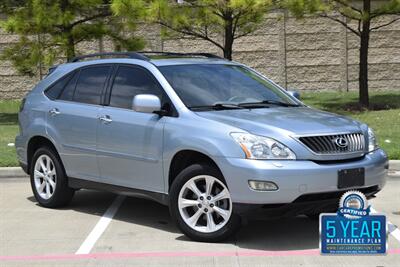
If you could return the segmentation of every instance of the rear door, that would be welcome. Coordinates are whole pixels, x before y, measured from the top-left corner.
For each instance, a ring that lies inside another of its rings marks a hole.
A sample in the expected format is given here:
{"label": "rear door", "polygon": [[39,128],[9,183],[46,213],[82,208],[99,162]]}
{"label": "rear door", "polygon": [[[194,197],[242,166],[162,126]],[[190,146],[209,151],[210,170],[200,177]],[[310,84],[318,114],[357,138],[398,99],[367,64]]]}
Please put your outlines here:
{"label": "rear door", "polygon": [[140,94],[150,94],[157,95],[163,102],[165,99],[165,93],[151,73],[147,70],[141,67],[132,65],[120,65],[116,71],[109,96],[109,105],[102,108],[99,115],[105,120],[99,120],[98,125],[98,141],[97,145],[98,155],[98,160],[101,176],[104,182],[122,186],[147,190],[163,192],[164,188],[162,158],[163,136],[164,125],[168,117],[161,117],[156,114],[142,113],[132,110],[132,101],[135,95]]}
{"label": "rear door", "polygon": [[110,75],[112,66],[108,65],[94,65],[77,70],[72,76],[55,101],[51,101],[49,108],[49,112],[47,122],[49,133],[53,134],[53,139],[61,146],[60,155],[64,164],[68,176],[95,181],[99,181],[100,179],[96,153],[96,140],[98,121],[98,116],[102,101],[102,95]]}

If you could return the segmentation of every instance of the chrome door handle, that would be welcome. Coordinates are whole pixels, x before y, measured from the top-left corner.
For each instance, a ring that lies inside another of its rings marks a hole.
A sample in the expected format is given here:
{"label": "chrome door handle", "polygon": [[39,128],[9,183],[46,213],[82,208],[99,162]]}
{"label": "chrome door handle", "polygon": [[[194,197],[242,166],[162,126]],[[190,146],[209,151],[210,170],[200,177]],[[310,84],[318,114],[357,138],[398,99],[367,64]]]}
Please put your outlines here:
{"label": "chrome door handle", "polygon": [[56,108],[52,108],[54,109],[49,110],[49,113],[52,115],[56,115],[60,114],[60,111]]}
{"label": "chrome door handle", "polygon": [[99,117],[99,120],[105,123],[111,123],[112,121],[111,117],[109,115],[106,115]]}

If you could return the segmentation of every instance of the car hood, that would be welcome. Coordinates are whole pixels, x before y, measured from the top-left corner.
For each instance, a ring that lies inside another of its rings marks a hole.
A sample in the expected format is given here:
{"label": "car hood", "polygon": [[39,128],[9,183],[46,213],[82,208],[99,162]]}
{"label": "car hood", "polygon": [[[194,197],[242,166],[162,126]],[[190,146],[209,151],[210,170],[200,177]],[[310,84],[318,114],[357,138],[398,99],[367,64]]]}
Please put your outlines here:
{"label": "car hood", "polygon": [[217,111],[196,112],[196,114],[202,117],[213,120],[233,126],[255,134],[263,135],[271,133],[284,132],[291,135],[324,134],[340,133],[361,131],[359,122],[343,116],[321,111],[307,107],[272,107],[270,108],[242,109],[223,110]]}

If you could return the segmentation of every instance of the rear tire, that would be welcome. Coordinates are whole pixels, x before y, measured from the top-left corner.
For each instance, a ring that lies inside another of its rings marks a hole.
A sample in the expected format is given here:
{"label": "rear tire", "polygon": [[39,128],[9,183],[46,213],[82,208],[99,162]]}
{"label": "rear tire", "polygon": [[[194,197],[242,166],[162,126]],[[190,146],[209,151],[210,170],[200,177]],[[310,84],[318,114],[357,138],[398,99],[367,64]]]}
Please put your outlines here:
{"label": "rear tire", "polygon": [[220,172],[214,166],[207,164],[194,164],[183,170],[175,179],[172,184],[170,192],[170,212],[178,227],[185,235],[194,240],[204,242],[217,242],[225,240],[234,234],[240,228],[240,217],[234,213],[229,191]]}
{"label": "rear tire", "polygon": [[30,168],[30,178],[32,190],[35,198],[42,207],[54,208],[64,206],[70,202],[73,196],[75,191],[68,187],[68,183],[66,175],[60,159],[59,158],[57,153],[52,149],[48,147],[42,147],[35,151]]}

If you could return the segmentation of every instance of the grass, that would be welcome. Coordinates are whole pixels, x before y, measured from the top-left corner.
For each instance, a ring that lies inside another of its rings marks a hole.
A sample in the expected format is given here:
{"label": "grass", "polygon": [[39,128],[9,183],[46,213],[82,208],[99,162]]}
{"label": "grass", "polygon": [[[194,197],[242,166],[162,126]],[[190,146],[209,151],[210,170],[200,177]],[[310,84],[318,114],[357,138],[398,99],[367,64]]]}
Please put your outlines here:
{"label": "grass", "polygon": [[[357,96],[357,92],[324,92],[302,93],[302,101],[313,107],[331,112],[349,116],[366,123],[372,127],[377,135],[380,146],[388,153],[390,159],[400,159],[400,92],[389,91],[387,92],[381,92],[371,93],[370,99],[372,108],[371,110],[364,110],[358,106]],[[15,154],[15,147],[7,145],[14,142],[15,137],[18,132],[17,115],[20,101],[0,101],[0,167],[13,166],[19,166]]]}
{"label": "grass", "polygon": [[15,147],[7,145],[15,142],[15,137],[19,131],[18,122],[18,118],[17,114],[19,107],[20,101],[0,101],[0,167],[18,166],[18,162],[16,158]]}
{"label": "grass", "polygon": [[331,112],[349,116],[355,119],[368,124],[374,131],[377,136],[379,144],[388,154],[390,159],[400,159],[400,92],[389,91],[387,92],[376,92],[370,94],[371,110],[363,110],[358,104],[358,92],[332,92],[306,93],[302,94],[302,101],[313,107]]}

